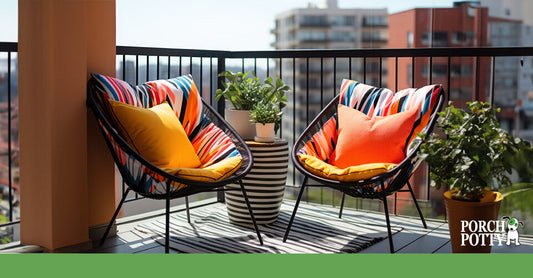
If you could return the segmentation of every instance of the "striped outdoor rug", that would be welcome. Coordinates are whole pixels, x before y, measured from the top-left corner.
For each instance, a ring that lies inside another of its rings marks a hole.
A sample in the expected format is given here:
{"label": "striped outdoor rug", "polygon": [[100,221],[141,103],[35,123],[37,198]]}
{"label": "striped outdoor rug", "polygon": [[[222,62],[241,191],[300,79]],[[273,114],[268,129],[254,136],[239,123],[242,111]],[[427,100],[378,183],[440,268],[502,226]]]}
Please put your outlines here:
{"label": "striped outdoor rug", "polygon": [[[341,220],[337,217],[337,209],[327,208],[305,204],[300,205],[288,241],[283,244],[282,239],[292,212],[293,204],[282,204],[278,220],[269,225],[258,225],[264,242],[263,246],[259,245],[256,235],[252,227],[236,225],[229,222],[225,205],[221,203],[215,204],[191,210],[191,224],[187,223],[186,212],[173,213],[170,217],[171,221],[170,232],[170,248],[185,253],[356,253],[387,237],[387,231],[384,219],[365,218],[363,214],[359,214],[355,217],[346,212]],[[135,226],[138,231],[150,234],[159,243],[164,245],[164,239],[165,221],[163,216],[156,220]],[[402,230],[402,227],[392,227],[393,234]]]}

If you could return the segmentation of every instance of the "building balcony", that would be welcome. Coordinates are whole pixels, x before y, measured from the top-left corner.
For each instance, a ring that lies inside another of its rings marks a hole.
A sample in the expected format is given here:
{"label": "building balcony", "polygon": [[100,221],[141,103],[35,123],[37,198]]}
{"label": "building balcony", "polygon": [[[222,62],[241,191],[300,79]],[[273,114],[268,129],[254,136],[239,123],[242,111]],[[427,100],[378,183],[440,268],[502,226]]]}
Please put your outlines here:
{"label": "building balcony", "polygon": [[[393,49],[305,50],[247,51],[216,51],[189,49],[170,49],[116,46],[116,77],[135,85],[150,80],[169,78],[186,74],[192,75],[203,98],[223,114],[225,103],[215,101],[215,91],[219,87],[217,73],[226,70],[255,72],[261,79],[267,76],[279,77],[293,89],[288,95],[289,102],[287,114],[300,116],[284,117],[280,137],[292,144],[302,131],[295,127],[313,120],[310,110],[322,108],[338,92],[338,88],[344,78],[356,79],[378,87],[386,83],[393,90],[439,82],[443,84],[448,100],[455,101],[455,106],[464,105],[465,100],[482,100],[494,103],[501,97],[498,87],[488,81],[498,79],[495,60],[505,57],[533,56],[533,47],[489,48]],[[391,197],[391,208],[396,215],[392,217],[393,226],[404,228],[393,235],[393,240],[399,244],[396,248],[400,253],[447,253],[451,252],[441,192],[429,186],[427,170],[421,166],[413,180],[415,195],[421,204],[424,214],[428,219],[428,229],[423,229],[408,196],[400,194],[395,198]],[[0,233],[4,232],[4,237],[17,244],[20,219],[18,212],[19,201],[18,180],[18,133],[16,128],[18,120],[18,90],[16,86],[17,73],[17,44],[0,43],[0,63],[8,66],[0,69],[1,76],[0,89],[5,107],[0,114],[2,122],[2,148],[0,152],[4,157],[5,182],[2,186],[2,214],[6,219],[0,225]],[[89,252],[102,253],[161,253],[163,248],[158,242],[158,235],[146,231],[146,222],[156,226],[161,217],[160,204],[147,202],[137,196],[131,196],[126,206],[127,215],[118,220],[118,234],[101,247],[96,246]],[[335,192],[319,189],[308,191],[301,208],[316,212],[316,222],[326,219],[335,219],[341,197]],[[454,90],[450,72],[454,58],[474,57],[473,88],[468,96],[454,96],[449,93]],[[358,218],[370,221],[370,226],[383,224],[384,215],[375,201],[354,198],[347,201],[343,219],[350,223]],[[228,230],[234,226],[224,217],[223,195],[214,193],[190,204],[193,223],[213,211],[218,211],[220,225],[217,229]],[[505,207],[502,213],[521,209],[526,224],[521,235],[522,246],[513,249],[506,246],[493,247],[493,253],[533,253],[533,238],[529,237],[533,232],[533,220],[525,212],[532,207],[521,208]],[[296,196],[301,177],[290,163],[282,211],[279,220],[281,226],[285,225]],[[422,74],[422,64],[426,64],[425,70],[432,69],[433,57],[446,57],[448,62],[446,74]],[[363,253],[389,253],[388,244],[385,239],[359,251]],[[328,68],[327,72],[300,67],[296,64],[311,60],[323,63],[320,68]],[[181,219],[184,214],[184,205],[178,200],[173,206],[171,218]],[[529,198],[528,191],[514,193],[514,198]],[[193,248],[174,252],[205,252],[205,249]],[[517,130],[532,130],[532,125],[516,125]],[[228,247],[227,253],[239,252],[238,245]],[[278,240],[274,247],[282,251],[284,244]],[[327,249],[326,242],[319,244],[320,248]],[[315,84],[308,89],[301,84]],[[522,123],[531,119],[520,118]],[[409,70],[411,79],[406,78]],[[6,57],[6,64],[1,57]]]}

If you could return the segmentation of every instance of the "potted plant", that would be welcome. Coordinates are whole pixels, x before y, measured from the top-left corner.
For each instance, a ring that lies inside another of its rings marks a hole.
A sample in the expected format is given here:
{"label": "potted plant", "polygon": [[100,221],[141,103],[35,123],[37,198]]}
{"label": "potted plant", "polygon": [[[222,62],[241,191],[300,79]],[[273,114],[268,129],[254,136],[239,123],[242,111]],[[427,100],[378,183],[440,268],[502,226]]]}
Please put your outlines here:
{"label": "potted plant", "polygon": [[251,120],[255,125],[256,134],[255,141],[264,142],[275,142],[275,131],[276,124],[280,123],[282,112],[279,107],[279,106],[272,102],[265,101],[261,101],[256,104],[251,112]]}
{"label": "potted plant", "polygon": [[439,189],[444,184],[449,186],[450,190],[444,193],[444,197],[453,252],[473,252],[477,253],[490,252],[491,243],[479,233],[484,229],[463,226],[476,220],[478,224],[496,219],[502,198],[501,194],[492,190],[511,185],[511,181],[508,176],[512,171],[513,165],[513,158],[518,152],[531,150],[530,144],[518,138],[514,138],[500,127],[496,115],[499,109],[494,109],[487,103],[477,102],[468,103],[469,113],[450,104],[444,111],[439,113],[437,125],[444,136],[434,133],[426,137],[422,134],[419,134],[423,139],[418,156],[428,163],[433,186]]}
{"label": "potted plant", "polygon": [[[224,90],[217,89],[216,96],[217,101],[223,96],[230,101],[233,107],[226,110],[226,118],[229,122],[243,138],[249,140],[254,138],[255,132],[251,115],[251,110],[260,102],[272,103],[279,106],[279,111],[286,105],[287,99],[285,94],[290,88],[284,84],[281,79],[276,78],[275,84],[271,77],[267,77],[262,83],[257,76],[248,77],[249,72],[243,73],[234,73],[229,70],[218,75],[227,78],[227,83],[224,83]],[[279,127],[280,119],[276,120],[276,131]]]}
{"label": "potted plant", "polygon": [[223,95],[232,105],[232,107],[228,107],[225,112],[225,118],[232,126],[236,130],[238,134],[246,140],[250,140],[254,138],[255,132],[254,127],[250,122],[250,111],[255,103],[260,99],[260,92],[262,85],[258,77],[249,78],[248,76],[249,72],[243,73],[242,72],[234,73],[230,71],[225,71],[217,76],[226,78],[227,82],[223,84],[225,90],[217,89],[216,92],[216,98],[217,102]]}

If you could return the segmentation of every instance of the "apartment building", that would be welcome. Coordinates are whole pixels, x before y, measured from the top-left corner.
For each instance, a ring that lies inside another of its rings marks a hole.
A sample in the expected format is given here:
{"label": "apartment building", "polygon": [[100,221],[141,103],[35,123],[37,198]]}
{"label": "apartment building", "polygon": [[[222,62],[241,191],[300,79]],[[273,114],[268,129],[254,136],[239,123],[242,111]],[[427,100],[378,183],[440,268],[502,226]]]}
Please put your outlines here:
{"label": "apartment building", "polygon": [[[344,49],[367,48],[383,48],[387,47],[388,29],[388,13],[386,8],[380,9],[374,9],[340,8],[336,0],[327,0],[323,6],[319,6],[311,4],[306,8],[290,10],[277,15],[275,21],[275,28],[271,31],[275,36],[275,41],[271,45],[276,49]],[[292,61],[286,60],[276,66],[282,68],[284,72],[285,83],[294,87],[295,107],[291,101],[284,113],[283,136],[291,144],[307,125],[330,100],[334,95],[338,94],[338,88],[343,78],[351,78],[360,80],[372,85],[385,85],[386,80],[380,74],[380,69],[384,71],[385,65],[379,65],[379,61],[375,59],[364,61],[352,59],[309,58],[311,59],[296,59]],[[294,67],[294,75],[291,73]],[[295,122],[293,127],[293,118]]]}

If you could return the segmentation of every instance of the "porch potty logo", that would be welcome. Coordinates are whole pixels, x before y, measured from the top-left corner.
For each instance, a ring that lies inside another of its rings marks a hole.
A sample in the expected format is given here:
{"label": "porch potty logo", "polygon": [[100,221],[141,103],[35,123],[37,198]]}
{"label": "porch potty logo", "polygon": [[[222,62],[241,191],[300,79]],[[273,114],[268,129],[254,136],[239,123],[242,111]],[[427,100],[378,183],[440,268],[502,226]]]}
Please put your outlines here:
{"label": "porch potty logo", "polygon": [[517,230],[519,225],[524,226],[524,222],[504,215],[501,220],[492,220],[488,221],[480,220],[461,220],[461,246],[465,246],[466,244],[470,244],[470,246],[494,246],[496,241],[498,246],[502,246],[504,241],[507,246],[511,245],[513,241],[516,246],[520,245],[519,240],[519,235]]}

